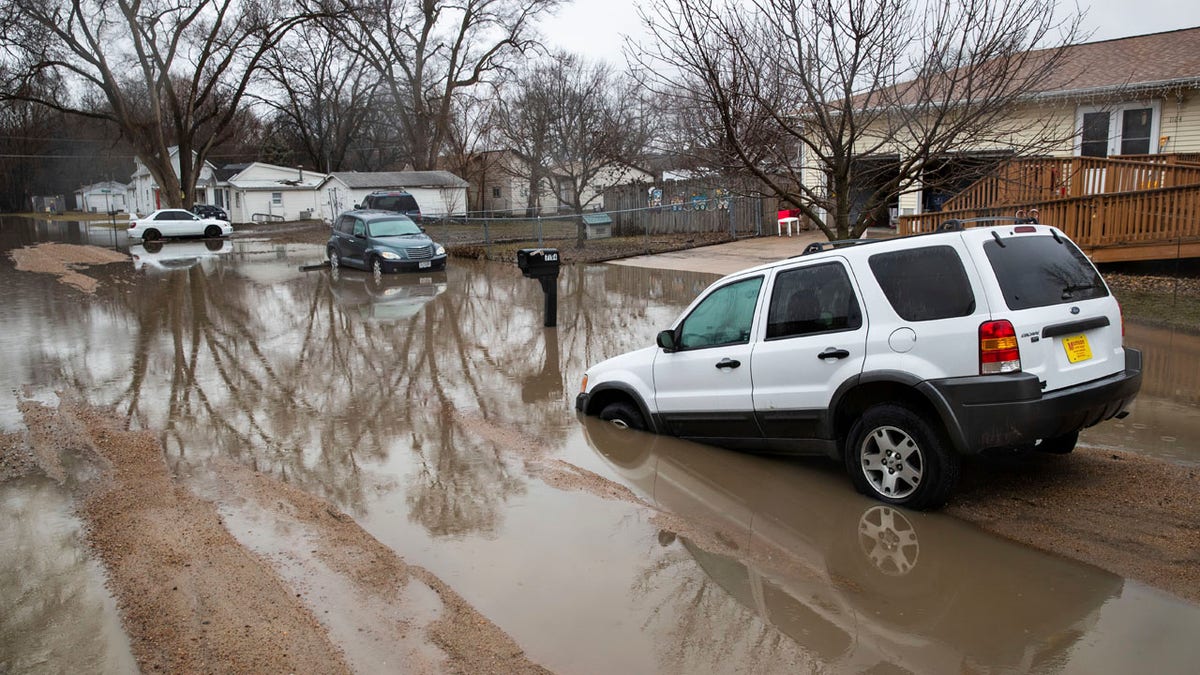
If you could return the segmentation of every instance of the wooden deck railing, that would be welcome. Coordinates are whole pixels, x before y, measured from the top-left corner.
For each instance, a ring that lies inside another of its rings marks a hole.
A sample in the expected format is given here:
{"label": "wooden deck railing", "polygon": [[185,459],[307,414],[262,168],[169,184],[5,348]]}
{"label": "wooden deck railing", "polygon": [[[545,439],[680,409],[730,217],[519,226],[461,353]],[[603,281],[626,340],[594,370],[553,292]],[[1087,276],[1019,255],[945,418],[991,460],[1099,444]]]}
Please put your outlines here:
{"label": "wooden deck railing", "polygon": [[1011,206],[1024,203],[1066,199],[1106,193],[1114,193],[1200,184],[1200,164],[1190,164],[1178,159],[1176,155],[1162,155],[1150,160],[1110,159],[1076,157],[1068,158],[1031,158],[1010,160],[945,203],[943,212],[961,210]]}
{"label": "wooden deck railing", "polygon": [[1171,165],[1182,164],[1190,164],[1195,165],[1200,164],[1200,153],[1171,153],[1169,154],[1118,155],[1110,156],[1113,159],[1129,160]]}
{"label": "wooden deck railing", "polygon": [[[1099,261],[1150,259],[1200,255],[1200,184],[1023,203],[1018,208],[1037,208],[1040,213],[1040,223],[1055,225]],[[936,212],[900,218],[898,234],[910,234],[931,231],[945,220],[1014,215],[1017,206],[997,207]],[[1191,253],[1183,252],[1185,246]]]}

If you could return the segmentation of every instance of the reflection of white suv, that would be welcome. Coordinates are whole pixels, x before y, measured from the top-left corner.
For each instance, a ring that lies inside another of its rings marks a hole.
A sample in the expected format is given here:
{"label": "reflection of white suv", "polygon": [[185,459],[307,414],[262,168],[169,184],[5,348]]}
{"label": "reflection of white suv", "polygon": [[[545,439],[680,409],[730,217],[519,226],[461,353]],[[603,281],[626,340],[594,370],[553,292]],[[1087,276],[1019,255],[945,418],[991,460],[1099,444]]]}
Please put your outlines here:
{"label": "reflection of white suv", "polygon": [[994,449],[1033,446],[1048,452],[1070,452],[1083,428],[1124,413],[1141,383],[1141,352],[1123,347],[1120,308],[1093,265],[1062,232],[1042,224],[963,229],[959,226],[931,234],[833,247],[736,273],[711,285],[651,347],[612,358],[587,369],[576,408],[614,423],[733,448],[823,454],[843,460],[858,490],[886,502],[929,509],[945,503],[957,479],[959,455]]}

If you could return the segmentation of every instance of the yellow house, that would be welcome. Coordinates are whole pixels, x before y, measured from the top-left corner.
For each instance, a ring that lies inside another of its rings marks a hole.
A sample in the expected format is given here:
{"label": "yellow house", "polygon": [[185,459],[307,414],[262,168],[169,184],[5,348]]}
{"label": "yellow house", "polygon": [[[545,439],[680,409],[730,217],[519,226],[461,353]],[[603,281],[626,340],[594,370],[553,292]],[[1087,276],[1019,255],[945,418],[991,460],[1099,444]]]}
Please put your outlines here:
{"label": "yellow house", "polygon": [[[965,162],[996,161],[1012,148],[1029,145],[1018,134],[1040,133],[1048,140],[1045,155],[1057,158],[1200,154],[1200,27],[1067,46],[1063,65],[1011,113],[1014,136],[1009,144],[998,142],[989,147],[965,148],[961,156],[948,158],[941,170],[953,172]],[[937,191],[918,188],[901,195],[896,206],[900,217],[940,210],[968,182]]]}

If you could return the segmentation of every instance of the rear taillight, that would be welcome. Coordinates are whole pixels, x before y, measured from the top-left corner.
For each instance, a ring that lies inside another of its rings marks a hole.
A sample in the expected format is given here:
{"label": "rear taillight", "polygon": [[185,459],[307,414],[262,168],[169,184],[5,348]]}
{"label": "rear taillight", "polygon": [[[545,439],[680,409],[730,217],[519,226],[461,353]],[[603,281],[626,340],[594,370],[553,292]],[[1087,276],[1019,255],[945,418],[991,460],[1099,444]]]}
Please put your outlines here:
{"label": "rear taillight", "polygon": [[1021,370],[1020,354],[1016,334],[1012,324],[1006,320],[984,322],[979,328],[980,374],[992,374],[1017,372]]}

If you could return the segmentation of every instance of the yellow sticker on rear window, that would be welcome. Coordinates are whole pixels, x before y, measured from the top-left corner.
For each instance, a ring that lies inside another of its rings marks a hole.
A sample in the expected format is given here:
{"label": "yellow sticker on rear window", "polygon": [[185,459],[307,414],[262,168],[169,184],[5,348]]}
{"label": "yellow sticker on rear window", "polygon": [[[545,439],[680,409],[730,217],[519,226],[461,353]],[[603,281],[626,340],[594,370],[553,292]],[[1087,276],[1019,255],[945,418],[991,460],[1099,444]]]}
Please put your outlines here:
{"label": "yellow sticker on rear window", "polygon": [[1092,353],[1086,335],[1080,335],[1064,337],[1062,341],[1069,363],[1076,363],[1087,360],[1092,359]]}

